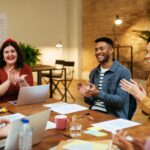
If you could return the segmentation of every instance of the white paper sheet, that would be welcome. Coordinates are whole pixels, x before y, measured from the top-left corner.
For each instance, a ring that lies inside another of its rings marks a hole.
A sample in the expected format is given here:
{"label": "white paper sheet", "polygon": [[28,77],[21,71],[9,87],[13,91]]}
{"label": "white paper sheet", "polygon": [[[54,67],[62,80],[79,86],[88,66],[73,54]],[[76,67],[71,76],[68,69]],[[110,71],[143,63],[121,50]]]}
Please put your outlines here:
{"label": "white paper sheet", "polygon": [[57,103],[52,103],[43,105],[43,106],[51,108],[63,106],[68,104],[64,102],[55,102]]}
{"label": "white paper sheet", "polygon": [[52,129],[56,128],[56,124],[54,122],[48,121],[47,120],[46,130],[51,129]]}
{"label": "white paper sheet", "polygon": [[56,103],[44,105],[42,106],[48,107],[53,111],[58,113],[61,114],[67,114],[79,111],[86,110],[89,108],[76,104],[70,104],[62,102],[57,102],[59,103]]}
{"label": "white paper sheet", "polygon": [[105,130],[108,131],[112,132],[113,133],[118,130],[131,127],[135,126],[140,125],[140,123],[132,121],[126,120],[127,119],[123,119],[119,118],[121,119],[116,119],[108,121],[101,122],[99,123],[95,123],[91,125],[93,126],[100,127]]}
{"label": "white paper sheet", "polygon": [[1,116],[0,119],[6,118],[7,119],[11,122],[18,119],[25,117],[24,115],[20,113],[16,113],[16,114],[7,115],[5,116]]}

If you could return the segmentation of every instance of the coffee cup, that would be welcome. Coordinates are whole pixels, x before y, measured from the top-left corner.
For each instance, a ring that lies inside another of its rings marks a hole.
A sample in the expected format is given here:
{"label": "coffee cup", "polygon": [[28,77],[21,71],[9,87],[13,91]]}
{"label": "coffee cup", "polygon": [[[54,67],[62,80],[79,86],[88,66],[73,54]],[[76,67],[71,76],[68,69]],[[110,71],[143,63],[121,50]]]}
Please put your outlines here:
{"label": "coffee cup", "polygon": [[67,128],[67,116],[65,115],[56,115],[55,117],[56,129],[62,130]]}

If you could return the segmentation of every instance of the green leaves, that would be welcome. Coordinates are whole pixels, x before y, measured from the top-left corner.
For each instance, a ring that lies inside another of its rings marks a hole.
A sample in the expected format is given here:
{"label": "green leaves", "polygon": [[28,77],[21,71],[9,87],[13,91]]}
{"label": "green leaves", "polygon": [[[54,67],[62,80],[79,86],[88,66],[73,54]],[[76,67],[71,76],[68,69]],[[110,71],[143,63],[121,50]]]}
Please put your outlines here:
{"label": "green leaves", "polygon": [[137,36],[138,36],[146,41],[148,41],[148,40],[150,37],[150,31],[148,30],[142,30],[144,31],[140,30],[133,30],[133,32],[136,32]]}
{"label": "green leaves", "polygon": [[20,42],[19,41],[19,45],[22,52],[24,58],[24,62],[32,67],[36,65],[34,64],[37,64],[40,59],[39,60],[39,56],[42,54],[38,51],[40,50],[36,48],[28,44],[27,44]]}

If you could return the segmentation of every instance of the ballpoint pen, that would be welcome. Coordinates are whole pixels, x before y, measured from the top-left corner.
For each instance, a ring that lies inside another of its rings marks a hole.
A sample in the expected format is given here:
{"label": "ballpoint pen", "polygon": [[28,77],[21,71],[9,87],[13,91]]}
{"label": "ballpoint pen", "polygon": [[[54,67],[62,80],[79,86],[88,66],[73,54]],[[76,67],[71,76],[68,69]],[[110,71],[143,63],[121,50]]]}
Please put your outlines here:
{"label": "ballpoint pen", "polygon": [[90,113],[85,113],[87,114],[84,114],[77,118],[80,119],[84,117],[88,116],[88,118],[91,118],[89,119],[94,120],[94,119],[91,115],[90,117]]}

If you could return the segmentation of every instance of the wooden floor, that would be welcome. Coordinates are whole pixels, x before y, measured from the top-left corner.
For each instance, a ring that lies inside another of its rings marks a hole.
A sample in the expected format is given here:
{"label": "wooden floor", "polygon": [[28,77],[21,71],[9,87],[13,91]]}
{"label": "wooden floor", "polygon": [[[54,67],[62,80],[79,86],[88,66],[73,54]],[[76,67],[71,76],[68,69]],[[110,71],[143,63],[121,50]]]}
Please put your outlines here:
{"label": "wooden floor", "polygon": [[[75,104],[76,103],[81,104],[81,105],[88,106],[88,105],[84,103],[83,96],[78,92],[77,85],[79,82],[86,83],[86,81],[83,81],[73,80],[69,89],[72,94],[76,100]],[[148,116],[145,116],[141,111],[139,107],[139,105],[137,109],[137,110],[132,119],[132,120],[143,123],[147,122],[149,120]],[[73,101],[69,94],[67,94],[67,101],[69,102],[73,102]],[[54,98],[60,99],[60,97],[59,93],[56,92],[54,95]],[[145,81],[143,80],[136,80],[139,82],[145,87]]]}

